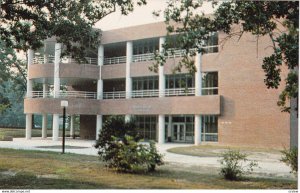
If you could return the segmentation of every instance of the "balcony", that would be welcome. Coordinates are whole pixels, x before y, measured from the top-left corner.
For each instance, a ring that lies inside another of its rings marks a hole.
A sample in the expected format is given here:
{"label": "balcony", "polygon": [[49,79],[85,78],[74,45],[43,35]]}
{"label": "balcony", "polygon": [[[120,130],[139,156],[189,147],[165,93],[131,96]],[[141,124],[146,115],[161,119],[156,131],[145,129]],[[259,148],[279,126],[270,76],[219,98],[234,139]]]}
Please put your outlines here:
{"label": "balcony", "polygon": [[[155,56],[155,54],[153,53],[144,53],[146,54],[141,54],[133,55],[132,57],[132,61],[135,62],[151,61],[154,60]],[[126,63],[126,56],[118,56],[120,57],[116,57],[104,58],[104,63],[105,65],[116,64]],[[168,55],[166,58],[167,59],[183,57],[185,53],[185,50],[181,49],[174,49],[173,51],[169,50],[167,51]],[[211,46],[206,46],[202,48],[207,52],[205,53],[214,53],[218,52],[219,48],[219,45],[215,45]],[[196,49],[191,49],[191,51],[196,51]]]}
{"label": "balcony", "polygon": [[105,115],[123,115],[128,114],[141,115],[145,114],[149,115],[166,114],[191,114],[214,115],[220,115],[221,99],[220,95],[194,96],[168,97],[156,98],[137,98],[131,99],[109,100],[96,100],[96,93],[83,91],[75,91],[60,92],[59,96],[60,98],[52,98],[53,94],[50,92],[46,93],[47,98],[42,98],[43,96],[42,92],[38,92],[34,91],[30,97],[25,98],[24,103],[24,113],[44,113],[59,114],[63,112],[60,106],[61,98],[64,97],[69,101],[69,106],[66,112],[70,114]]}
{"label": "balcony", "polygon": [[[131,98],[147,98],[163,96],[169,97],[178,96],[195,96],[195,88],[176,88],[174,89],[167,89],[166,88],[164,92],[159,92],[159,90],[158,89],[150,90],[135,90],[130,93]],[[103,99],[122,99],[126,98],[126,91],[116,91],[112,92],[103,92]],[[217,95],[218,93],[218,87],[211,87],[207,88],[202,88],[202,95]]]}
{"label": "balcony", "polygon": [[[97,58],[85,57],[85,60],[82,60],[78,61],[73,58],[69,57],[71,56],[68,56],[61,58],[60,63],[81,63],[86,64],[97,65]],[[48,57],[40,56],[35,56],[33,59],[33,64],[54,64],[55,57],[53,56],[46,56]]]}
{"label": "balcony", "polygon": [[[59,94],[58,98],[74,98],[91,99],[97,99],[97,92],[79,91],[60,91]],[[52,91],[42,92],[44,91],[32,91],[32,92],[28,94],[30,95],[26,97],[28,98],[54,98],[54,92]]]}
{"label": "balcony", "polygon": [[125,63],[126,63],[126,56],[121,56],[119,57],[114,57],[108,58],[104,58],[104,65],[116,64]]}

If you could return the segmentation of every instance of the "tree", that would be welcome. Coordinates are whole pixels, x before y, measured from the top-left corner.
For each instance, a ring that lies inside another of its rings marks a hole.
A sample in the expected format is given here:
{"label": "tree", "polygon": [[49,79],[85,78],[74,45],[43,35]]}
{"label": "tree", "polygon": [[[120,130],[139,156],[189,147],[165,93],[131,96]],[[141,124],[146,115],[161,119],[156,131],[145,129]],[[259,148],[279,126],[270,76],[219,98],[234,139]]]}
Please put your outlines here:
{"label": "tree", "polygon": [[[177,33],[176,44],[181,48],[185,50],[183,59],[178,63],[177,70],[180,70],[184,66],[191,72],[195,72],[195,67],[193,57],[197,52],[205,52],[205,49],[203,49],[211,33],[217,31],[223,31],[228,35],[227,39],[236,36],[241,37],[245,32],[249,32],[256,36],[258,41],[260,36],[269,36],[273,43],[273,47],[274,53],[270,56],[265,57],[263,61],[262,67],[265,72],[266,77],[264,81],[267,87],[277,89],[281,80],[281,66],[286,65],[290,71],[286,80],[285,87],[279,97],[278,105],[282,107],[282,111],[290,112],[290,107],[285,103],[289,99],[298,97],[298,53],[299,49],[298,47],[299,37],[298,33],[299,27],[299,2],[295,1],[234,1],[236,0],[222,2],[216,10],[213,17],[207,16],[196,11],[202,6],[202,0],[195,1],[193,0],[184,0],[178,1],[168,0],[167,7],[164,12],[165,16],[165,22],[167,25],[168,38],[164,46],[165,50],[172,49],[172,45],[169,40],[172,34]],[[158,65],[163,65],[166,57],[170,52],[165,51],[164,53],[156,54],[156,62],[152,69],[156,70]],[[231,27],[234,23],[241,26],[240,31],[233,31]],[[277,29],[281,27],[286,28],[284,31]],[[213,3],[215,6],[217,3]]]}
{"label": "tree", "polygon": [[[62,57],[66,55],[70,55],[79,61],[85,60],[86,54],[96,49],[101,41],[101,30],[93,29],[94,24],[106,16],[118,10],[125,16],[134,9],[135,3],[140,6],[146,4],[146,0],[140,0],[136,1],[130,0],[68,0],[37,0],[33,1],[29,0],[0,0],[0,84],[4,81],[11,80],[20,85],[23,90],[26,91],[26,64],[17,58],[15,51],[21,51],[25,52],[29,49],[36,50],[43,46],[43,41],[51,37],[56,37],[56,40],[64,45],[63,50]],[[7,101],[1,101],[0,108],[3,110],[9,106]]]}
{"label": "tree", "polygon": [[[69,54],[76,58],[83,58],[88,51],[96,48],[100,41],[100,35],[101,31],[92,28],[95,23],[120,8],[122,14],[126,15],[133,10],[134,6],[133,0],[71,0],[67,1],[61,0],[39,0],[35,1],[21,0],[0,0],[0,36],[2,41],[4,41],[6,46],[12,48],[25,51],[30,48],[35,50],[42,46],[44,40],[50,37],[56,37],[57,41],[62,43],[65,47],[65,51],[62,55]],[[141,5],[146,4],[145,0],[138,0],[136,4]]]}

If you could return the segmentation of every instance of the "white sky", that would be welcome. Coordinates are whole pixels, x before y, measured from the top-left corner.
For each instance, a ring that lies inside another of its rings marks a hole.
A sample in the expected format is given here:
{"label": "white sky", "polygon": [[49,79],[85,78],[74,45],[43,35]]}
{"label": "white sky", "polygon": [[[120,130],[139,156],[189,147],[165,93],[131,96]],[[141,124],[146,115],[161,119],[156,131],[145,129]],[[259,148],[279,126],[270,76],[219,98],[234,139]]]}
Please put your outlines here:
{"label": "white sky", "polygon": [[[166,7],[166,0],[147,0],[147,5],[139,7],[140,6],[136,6],[133,12],[126,16],[120,14],[120,10],[107,16],[97,23],[96,23],[95,27],[101,29],[105,31],[113,29],[124,28],[124,27],[140,25],[149,23],[153,23],[157,22],[164,21],[163,14],[160,13],[160,17],[156,17],[152,15],[152,11],[162,10],[162,13],[164,12],[163,11]],[[205,2],[203,3],[203,7],[201,10],[205,12],[207,14],[211,14],[213,11],[213,9],[210,2]]]}

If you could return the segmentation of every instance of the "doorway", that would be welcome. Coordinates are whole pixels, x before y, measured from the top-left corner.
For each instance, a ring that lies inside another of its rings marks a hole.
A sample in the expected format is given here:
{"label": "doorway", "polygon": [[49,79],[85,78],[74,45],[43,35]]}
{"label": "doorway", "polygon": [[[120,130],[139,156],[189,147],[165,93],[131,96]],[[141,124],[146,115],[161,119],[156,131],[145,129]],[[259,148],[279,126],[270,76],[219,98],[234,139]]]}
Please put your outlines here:
{"label": "doorway", "polygon": [[186,132],[185,123],[173,123],[172,126],[173,130],[172,128],[172,141],[177,142],[185,142],[185,139],[186,135],[185,137]]}

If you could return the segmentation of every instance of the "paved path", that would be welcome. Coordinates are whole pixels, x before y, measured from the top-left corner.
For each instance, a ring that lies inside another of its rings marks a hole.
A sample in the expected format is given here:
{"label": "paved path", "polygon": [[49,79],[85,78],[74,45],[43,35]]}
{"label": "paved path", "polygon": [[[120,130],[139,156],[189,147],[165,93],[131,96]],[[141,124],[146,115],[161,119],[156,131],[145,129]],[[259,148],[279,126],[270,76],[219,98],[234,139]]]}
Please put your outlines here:
{"label": "paved path", "polygon": [[[168,144],[157,145],[159,152],[165,155],[164,159],[167,162],[179,165],[184,164],[183,166],[187,167],[198,166],[205,167],[220,168],[220,163],[217,161],[221,158],[215,157],[200,157],[183,155],[166,152],[168,148],[190,146],[191,144]],[[258,160],[259,168],[254,171],[257,175],[271,176],[274,177],[295,178],[290,172],[289,174],[290,168],[283,163],[279,161],[281,155],[272,155],[269,153],[260,155],[262,156],[253,158]],[[46,146],[60,146],[62,141],[53,141],[49,138],[50,139],[32,138],[31,140],[27,140],[23,138],[14,138],[13,141],[0,141],[0,148],[26,149],[34,150],[51,151],[61,152],[61,148],[50,149],[52,148],[40,148]],[[85,147],[86,148],[72,149],[66,149],[65,152],[88,155],[97,155],[97,149],[94,148],[95,141],[91,140],[76,140],[68,138],[66,140],[66,145],[69,146]]]}

